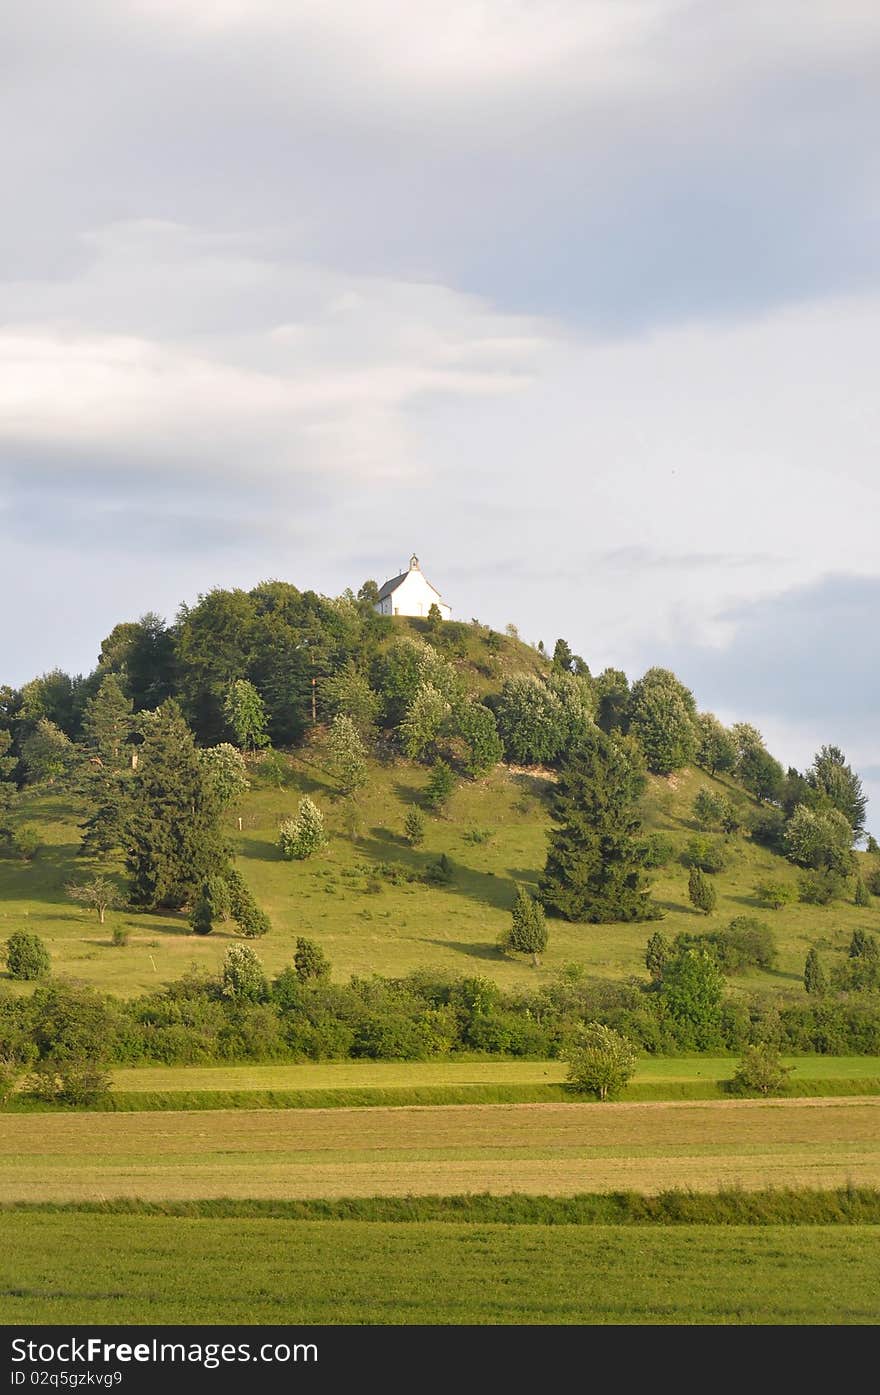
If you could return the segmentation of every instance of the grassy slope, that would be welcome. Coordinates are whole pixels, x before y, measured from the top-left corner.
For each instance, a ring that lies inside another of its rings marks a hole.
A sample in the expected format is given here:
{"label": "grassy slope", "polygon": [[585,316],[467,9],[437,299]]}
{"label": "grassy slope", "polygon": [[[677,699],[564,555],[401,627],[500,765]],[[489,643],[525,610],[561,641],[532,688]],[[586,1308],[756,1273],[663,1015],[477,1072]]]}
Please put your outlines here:
{"label": "grassy slope", "polygon": [[880,1102],[875,1098],[651,1103],[477,1105],[358,1109],[18,1115],[0,1115],[0,1202],[74,1200],[328,1197],[472,1193],[573,1195],[577,1193],[628,1190],[652,1194],[677,1187],[711,1192],[724,1188],[880,1186]]}
{"label": "grassy slope", "polygon": [[464,1323],[873,1323],[880,1319],[880,1258],[874,1228],[853,1226],[780,1227],[694,1226],[676,1230],[615,1226],[515,1225],[230,1219],[219,1222],[163,1216],[4,1215],[5,1244],[0,1262],[0,1320],[6,1324],[51,1323],[455,1324]]}
{"label": "grassy slope", "polygon": [[[445,817],[428,817],[425,844],[415,852],[401,838],[406,809],[420,801],[427,771],[404,761],[372,765],[369,785],[361,798],[362,832],[356,843],[345,835],[343,806],[335,796],[319,743],[290,757],[288,782],[282,790],[268,787],[255,769],[253,790],[227,818],[227,830],[243,872],[273,922],[273,933],[258,949],[271,973],[289,963],[298,934],[318,939],[331,957],[336,978],[375,973],[399,976],[419,967],[454,974],[487,974],[506,986],[535,983],[573,962],[595,975],[617,978],[644,974],[643,951],[651,926],[577,926],[554,920],[542,969],[499,955],[494,945],[507,920],[517,880],[533,887],[545,862],[550,783],[537,773],[499,767],[485,781],[460,781]],[[18,817],[38,824],[45,844],[31,865],[0,857],[0,938],[19,928],[37,931],[48,941],[55,971],[121,994],[136,993],[178,977],[192,962],[214,969],[234,937],[230,927],[221,927],[206,941],[189,936],[185,917],[111,912],[106,927],[64,897],[65,882],[85,877],[90,866],[77,856],[80,812],[66,795],[43,791],[28,797]],[[654,874],[654,893],[665,911],[664,934],[723,925],[736,914],[759,914],[775,928],[781,957],[775,973],[750,975],[733,986],[798,990],[808,947],[841,953],[857,926],[880,931],[880,901],[863,910],[843,902],[827,908],[793,905],[777,913],[761,911],[752,897],[755,883],[768,875],[795,881],[795,868],[742,837],[731,842],[729,867],[715,879],[720,904],[708,922],[688,906],[686,869],[676,860]],[[666,779],[651,777],[644,801],[645,828],[665,831],[680,848],[694,832],[689,809],[701,784],[722,787],[746,813],[755,802],[731,781],[714,781],[702,771],[689,770]],[[483,627],[460,625],[455,630],[464,653],[455,661],[471,690],[481,696],[516,671],[540,672],[547,662],[532,648],[504,635],[497,653],[489,652]],[[302,864],[283,862],[275,846],[279,819],[293,813],[303,793],[311,794],[324,810],[331,843],[321,856]],[[419,882],[395,886],[382,879],[377,894],[367,890],[375,863],[392,863],[418,875],[443,851],[457,866],[453,885],[439,890]],[[426,632],[426,622],[397,619],[391,633]],[[129,946],[111,946],[113,926],[130,930]],[[490,830],[488,842],[468,841],[471,830]]]}
{"label": "grassy slope", "polygon": [[[549,946],[541,969],[498,955],[494,942],[507,921],[515,880],[534,885],[546,852],[548,782],[539,776],[498,767],[486,781],[459,783],[446,817],[428,817],[425,845],[414,852],[400,837],[406,808],[419,801],[425,770],[405,762],[372,766],[370,784],[362,799],[362,836],[354,843],[344,834],[342,804],[334,799],[319,747],[293,756],[285,789],[268,788],[255,771],[254,788],[241,804],[242,830],[237,829],[237,812],[226,820],[239,865],[272,920],[274,933],[259,944],[259,952],[272,973],[290,961],[297,935],[315,937],[330,955],[336,977],[375,973],[399,975],[420,967],[453,974],[486,974],[509,986],[539,982],[572,961],[603,977],[644,975],[643,952],[650,925],[580,926],[552,920]],[[48,941],[55,971],[125,995],[177,978],[192,962],[215,969],[234,936],[226,926],[204,941],[188,934],[185,917],[111,912],[105,927],[63,895],[65,881],[84,876],[88,868],[78,856],[77,812],[63,794],[32,795],[23,814],[39,823],[46,844],[31,865],[0,859],[0,938],[20,927],[38,932]],[[720,896],[717,912],[708,919],[691,911],[686,897],[687,871],[676,861],[655,873],[654,893],[666,912],[662,927],[666,935],[720,926],[738,914],[758,914],[773,927],[781,950],[777,970],[732,981],[735,988],[798,991],[806,951],[813,944],[830,957],[843,952],[854,928],[880,929],[880,905],[860,909],[842,901],[826,908],[796,904],[774,913],[759,909],[752,894],[756,881],[770,875],[795,881],[795,868],[742,837],[731,842],[729,868],[714,879]],[[684,771],[669,779],[652,778],[644,801],[645,827],[664,830],[682,847],[693,833],[688,810],[698,787],[713,783],[703,771]],[[305,863],[286,863],[274,848],[278,819],[295,811],[299,795],[307,791],[323,806],[331,839],[325,853]],[[385,861],[419,874],[442,851],[457,865],[453,885],[442,890],[418,882],[395,886],[381,879],[379,892],[368,891],[373,864]],[[130,944],[113,948],[109,934],[116,924],[131,930]],[[474,844],[466,835],[473,829],[492,831],[488,841]],[[742,792],[726,784],[744,806],[750,802]]]}

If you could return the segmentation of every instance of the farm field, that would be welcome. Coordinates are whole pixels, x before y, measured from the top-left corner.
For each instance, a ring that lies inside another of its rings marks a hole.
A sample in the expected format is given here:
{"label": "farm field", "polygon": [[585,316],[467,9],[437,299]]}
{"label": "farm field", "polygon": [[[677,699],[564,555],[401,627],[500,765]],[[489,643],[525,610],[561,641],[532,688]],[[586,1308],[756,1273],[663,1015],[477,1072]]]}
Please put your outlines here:
{"label": "farm field", "polygon": [[880,1253],[875,1226],[688,1226],[680,1228],[607,1226],[306,1221],[59,1214],[11,1212],[0,1217],[0,1323],[17,1323],[490,1324],[701,1323],[876,1323],[880,1318]]}
{"label": "farm field", "polygon": [[[540,967],[499,954],[495,942],[507,923],[517,881],[534,888],[545,859],[550,781],[537,774],[499,766],[486,780],[459,783],[445,817],[427,816],[424,846],[412,850],[401,836],[405,813],[420,800],[427,772],[406,762],[370,765],[370,783],[361,800],[361,833],[356,841],[345,835],[343,806],[334,796],[318,748],[289,756],[286,788],[269,787],[255,767],[252,790],[227,818],[227,833],[238,856],[238,866],[273,923],[272,933],[259,943],[259,954],[271,974],[291,963],[297,935],[316,939],[330,958],[335,979],[374,974],[398,976],[423,968],[439,975],[487,975],[506,987],[539,985],[570,964],[601,978],[645,977],[644,947],[653,925],[587,926],[551,920],[549,945]],[[204,939],[189,934],[186,916],[111,911],[104,926],[65,896],[65,883],[86,877],[91,864],[78,855],[81,814],[65,794],[35,793],[22,803],[21,818],[38,823],[44,845],[31,863],[0,858],[0,939],[22,927],[46,938],[55,975],[65,975],[123,996],[147,991],[181,976],[193,963],[214,972],[236,937],[226,925]],[[805,953],[815,944],[826,957],[843,955],[854,929],[880,930],[880,902],[861,908],[843,900],[826,907],[792,904],[777,912],[762,909],[754,896],[755,883],[768,876],[795,884],[796,868],[742,836],[729,842],[727,869],[714,878],[719,907],[708,921],[688,905],[686,869],[676,857],[653,875],[654,893],[664,912],[663,935],[721,928],[738,915],[757,915],[773,928],[780,952],[777,968],[730,979],[734,990],[800,991]],[[651,777],[643,803],[645,829],[664,832],[679,850],[694,833],[689,809],[700,786],[717,786],[745,812],[755,804],[738,786],[694,769],[667,778]],[[275,845],[279,821],[294,812],[301,794],[309,793],[323,808],[331,843],[319,857],[294,863],[283,860]],[[453,884],[435,888],[418,879],[442,851],[453,860]],[[395,868],[417,880],[390,880],[375,868]],[[113,927],[130,932],[126,946],[112,944]]]}
{"label": "farm field", "polygon": [[653,1193],[673,1188],[713,1191],[724,1188],[880,1186],[880,1099],[841,1099],[648,1103],[487,1105],[362,1109],[0,1115],[0,1202],[142,1199],[275,1198],[487,1193],[565,1194],[625,1190]]}
{"label": "farm field", "polygon": [[[564,1082],[567,1068],[562,1061],[478,1059],[466,1061],[387,1062],[370,1060],[293,1064],[116,1068],[112,1073],[114,1090],[129,1092],[204,1090],[326,1090],[371,1087],[377,1088],[501,1084],[551,1084]],[[631,1081],[632,1085],[728,1080],[736,1066],[736,1058],[698,1056],[642,1058]],[[794,1067],[793,1086],[801,1076],[812,1080],[865,1079],[880,1077],[880,1057],[807,1056],[783,1058],[785,1064]]]}

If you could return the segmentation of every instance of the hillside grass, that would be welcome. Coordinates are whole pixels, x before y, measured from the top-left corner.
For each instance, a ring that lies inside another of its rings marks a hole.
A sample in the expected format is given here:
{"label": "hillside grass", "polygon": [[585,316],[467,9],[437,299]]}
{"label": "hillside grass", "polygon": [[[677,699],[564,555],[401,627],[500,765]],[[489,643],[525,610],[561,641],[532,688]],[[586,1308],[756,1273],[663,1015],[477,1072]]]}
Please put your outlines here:
{"label": "hillside grass", "polygon": [[[343,801],[335,797],[319,743],[289,757],[287,783],[284,789],[269,788],[256,766],[253,789],[226,818],[226,830],[237,855],[237,864],[272,921],[274,931],[256,946],[270,974],[289,964],[299,935],[318,940],[331,960],[337,980],[354,974],[400,976],[419,969],[449,975],[487,975],[507,988],[539,984],[570,964],[604,979],[644,978],[644,946],[656,927],[668,937],[720,928],[737,915],[757,915],[774,929],[780,958],[773,972],[753,972],[730,980],[735,991],[800,992],[806,951],[816,945],[827,961],[844,952],[854,929],[880,930],[880,903],[862,909],[842,900],[826,908],[793,904],[778,912],[761,909],[753,895],[756,882],[771,877],[795,883],[796,869],[742,836],[730,840],[728,869],[714,878],[719,907],[710,918],[694,912],[687,901],[687,870],[676,860],[653,873],[654,895],[665,913],[660,924],[582,926],[552,919],[548,948],[540,968],[497,952],[497,938],[507,925],[516,882],[534,889],[545,859],[551,780],[540,773],[499,767],[481,782],[460,781],[444,816],[426,815],[426,843],[414,851],[401,837],[406,810],[421,801],[427,771],[404,761],[370,764],[370,782],[360,801],[361,837],[346,837]],[[111,911],[105,925],[65,896],[65,883],[86,877],[92,866],[78,855],[80,813],[66,794],[41,791],[27,796],[17,818],[37,823],[45,843],[31,864],[0,857],[0,939],[21,928],[40,934],[48,943],[54,971],[127,997],[175,980],[193,964],[216,971],[235,936],[229,924],[205,939],[189,935],[186,916]],[[730,781],[713,781],[704,771],[686,770],[666,779],[652,776],[643,802],[646,831],[664,831],[681,850],[694,832],[689,809],[700,785],[718,785],[746,811],[755,803]],[[305,862],[285,862],[275,846],[279,820],[293,813],[306,792],[324,809],[331,842],[322,854]],[[442,851],[456,864],[452,885],[438,889],[418,880],[397,885],[372,870],[383,863],[419,878]],[[129,944],[118,948],[111,942],[115,926],[130,931]]]}
{"label": "hillside grass", "polygon": [[465,1324],[869,1324],[880,1319],[880,1249],[873,1226],[690,1226],[686,1228],[425,1222],[408,1225],[353,1220],[193,1219],[187,1217],[10,1213],[2,1216],[4,1243],[0,1257],[0,1322],[7,1324]]}
{"label": "hillside grass", "polygon": [[360,1109],[36,1114],[0,1114],[0,1202],[107,1201],[123,1197],[165,1201],[216,1198],[325,1198],[470,1193],[571,1195],[586,1192],[640,1191],[651,1195],[674,1188],[711,1192],[735,1186],[742,1189],[880,1187],[880,1099],[837,1099],[589,1104],[513,1104]]}

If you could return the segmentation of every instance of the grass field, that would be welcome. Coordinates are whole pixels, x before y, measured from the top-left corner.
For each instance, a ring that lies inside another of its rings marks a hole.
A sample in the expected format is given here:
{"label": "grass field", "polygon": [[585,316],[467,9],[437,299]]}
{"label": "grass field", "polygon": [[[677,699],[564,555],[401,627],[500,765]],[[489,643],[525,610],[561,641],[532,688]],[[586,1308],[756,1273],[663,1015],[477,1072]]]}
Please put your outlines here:
{"label": "grass field", "polygon": [[880,1252],[875,1228],[854,1226],[637,1228],[621,1226],[567,1226],[262,1220],[6,1213],[0,1216],[0,1323],[490,1324],[697,1323],[876,1323],[880,1318]]}
{"label": "grass field", "polygon": [[654,1193],[674,1187],[713,1191],[722,1188],[879,1186],[880,1182],[880,1099],[845,1099],[651,1103],[502,1105],[389,1109],[18,1115],[0,1116],[0,1201],[108,1200],[122,1196],[149,1199],[326,1197],[487,1192],[564,1194],[624,1190]]}
{"label": "grass field", "polygon": [[[273,931],[258,948],[270,973],[290,962],[298,934],[316,938],[330,956],[337,979],[354,973],[400,975],[419,968],[450,974],[486,974],[508,986],[539,983],[572,962],[610,979],[644,974],[644,945],[652,927],[641,925],[584,926],[553,920],[542,968],[498,955],[496,939],[507,923],[515,882],[535,883],[545,859],[550,782],[536,775],[498,767],[486,781],[460,783],[445,817],[427,817],[425,846],[413,851],[401,838],[404,814],[420,797],[426,772],[405,762],[371,766],[371,780],[362,802],[363,833],[355,843],[342,832],[343,814],[325,774],[320,749],[291,756],[287,788],[267,788],[255,770],[253,790],[227,821],[238,864],[273,923]],[[205,939],[189,935],[185,917],[111,912],[104,927],[63,894],[66,881],[84,878],[89,868],[77,855],[81,814],[63,794],[42,793],[27,800],[20,816],[39,825],[45,844],[31,864],[0,858],[0,938],[22,927],[40,933],[48,942],[55,971],[128,996],[178,977],[194,962],[214,970],[234,937],[227,926]],[[761,910],[753,895],[755,883],[768,875],[795,882],[795,868],[742,837],[730,842],[728,869],[714,879],[720,897],[717,911],[710,919],[694,913],[687,901],[687,870],[675,860],[655,874],[655,894],[665,912],[664,935],[720,927],[739,914],[758,914],[773,927],[780,950],[778,968],[731,981],[735,989],[799,990],[806,951],[816,944],[829,960],[844,951],[854,928],[880,929],[878,901],[863,909],[841,901],[827,908],[795,904],[777,912]],[[668,779],[652,778],[644,802],[646,827],[665,831],[680,848],[694,832],[689,809],[699,786],[714,783],[703,771],[683,771]],[[283,861],[275,846],[278,821],[295,810],[301,793],[310,793],[324,809],[331,842],[322,856],[300,864]],[[443,851],[457,867],[451,887],[435,888],[418,881],[396,885],[371,871],[378,863],[392,864],[418,876]],[[716,781],[745,811],[754,802],[731,783]],[[131,931],[128,946],[115,947],[110,936],[115,925]]]}

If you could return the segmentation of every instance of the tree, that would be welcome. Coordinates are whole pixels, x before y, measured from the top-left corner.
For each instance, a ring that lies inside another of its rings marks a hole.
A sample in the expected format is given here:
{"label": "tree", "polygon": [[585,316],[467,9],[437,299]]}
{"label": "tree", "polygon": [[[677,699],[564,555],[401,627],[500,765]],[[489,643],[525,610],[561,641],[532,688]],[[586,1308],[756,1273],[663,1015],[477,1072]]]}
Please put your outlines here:
{"label": "tree", "polygon": [[628,679],[623,671],[607,667],[595,680],[595,691],[597,699],[596,721],[602,730],[609,735],[615,731],[627,732],[629,723],[629,712],[630,692]]}
{"label": "tree", "polygon": [[638,1058],[636,1049],[633,1043],[610,1027],[593,1021],[584,1027],[565,1057],[569,1066],[567,1081],[575,1090],[596,1095],[601,1102],[619,1094],[634,1073]]}
{"label": "tree", "polygon": [[34,981],[47,977],[51,969],[51,962],[49,954],[43,941],[38,935],[21,931],[12,933],[7,941],[5,950],[7,970],[12,979],[24,981]]}
{"label": "tree", "polygon": [[524,887],[518,885],[515,900],[511,915],[511,924],[501,939],[501,949],[516,953],[531,954],[534,967],[540,966],[540,955],[546,949],[548,934],[543,908],[540,903],[533,899]]}
{"label": "tree", "polygon": [[852,860],[851,853],[852,829],[845,816],[835,808],[815,809],[799,804],[785,828],[784,841],[786,856],[793,862],[803,867],[817,869],[829,868],[841,874],[849,873]]}
{"label": "tree", "polygon": [[401,744],[407,756],[413,760],[436,754],[436,745],[441,732],[450,714],[450,704],[440,691],[429,683],[422,683],[416,691],[408,707],[399,729]]}
{"label": "tree", "polygon": [[880,845],[873,835],[869,834],[867,838],[866,847],[866,851],[870,854],[875,855],[880,852]]}
{"label": "tree", "polygon": [[690,901],[696,910],[708,915],[714,910],[717,902],[717,894],[713,885],[699,866],[693,866],[689,874],[688,891]]}
{"label": "tree", "polygon": [[126,696],[131,698],[135,712],[154,709],[173,695],[175,688],[175,669],[174,634],[157,614],[149,612],[136,621],[118,624],[101,645],[98,672],[103,675],[114,674]]}
{"label": "tree", "polygon": [[439,635],[443,624],[443,618],[439,607],[434,601],[429,608],[427,619],[427,624],[428,632],[435,637]]}
{"label": "tree", "polygon": [[658,983],[662,981],[664,968],[672,954],[672,948],[668,941],[658,930],[652,934],[646,945],[645,962],[647,968],[653,982]]}
{"label": "tree", "polygon": [[216,746],[205,748],[199,751],[199,757],[207,780],[213,787],[219,804],[225,808],[239,798],[250,789],[250,781],[247,776],[245,762],[239,750],[229,743],[222,743]]}
{"label": "tree", "polygon": [[206,776],[193,736],[176,702],[168,701],[153,713],[145,725],[137,772],[128,784],[124,810],[125,864],[132,877],[131,898],[136,906],[178,908],[193,902],[205,880],[227,868],[228,854],[219,826],[220,805],[215,786]]}
{"label": "tree", "polygon": [[409,808],[404,820],[404,837],[411,847],[418,847],[424,841],[425,831],[424,819],[417,808]]}
{"label": "tree", "polygon": [[762,735],[753,725],[746,723],[736,723],[730,731],[736,745],[737,757],[735,772],[744,785],[762,801],[780,801],[785,789],[786,779],[782,766],[766,750]]}
{"label": "tree", "polygon": [[265,704],[253,684],[244,679],[236,679],[227,688],[223,706],[223,715],[239,747],[252,752],[269,744]]}
{"label": "tree", "polygon": [[213,919],[211,903],[205,895],[200,895],[194,904],[189,921],[192,932],[200,936],[207,936],[213,932]]}
{"label": "tree", "polygon": [[282,822],[279,833],[279,846],[283,856],[289,860],[305,860],[320,850],[327,841],[323,825],[323,814],[317,806],[309,797],[305,795],[300,801],[296,819],[288,819]]}
{"label": "tree", "polygon": [[856,878],[854,893],[854,905],[863,908],[871,905],[871,897],[867,887],[863,880],[860,876]]}
{"label": "tree", "polygon": [[455,787],[455,778],[452,770],[448,763],[441,759],[437,759],[433,763],[430,776],[425,788],[424,799],[429,808],[439,813],[446,805]]}
{"label": "tree", "polygon": [[734,769],[737,758],[737,748],[734,738],[713,713],[699,713],[696,719],[697,742],[695,759],[697,764],[712,774],[729,772]]}
{"label": "tree", "polygon": [[118,891],[114,883],[102,875],[95,875],[89,881],[80,884],[70,883],[65,888],[69,897],[95,911],[100,924],[104,925],[106,911],[117,907],[121,904]]}
{"label": "tree", "polygon": [[284,786],[288,772],[288,764],[282,753],[272,747],[264,748],[264,750],[260,763],[260,770],[267,780],[276,788],[281,790]]}
{"label": "tree", "polygon": [[68,737],[48,718],[40,718],[32,732],[22,742],[22,760],[29,783],[53,783],[67,772],[74,760],[74,748]]}
{"label": "tree", "polygon": [[682,950],[665,964],[662,988],[662,1004],[680,1028],[687,1032],[696,1049],[703,1050],[718,1044],[720,1039],[721,1008],[724,992],[724,979],[715,955],[706,949],[689,947]]}
{"label": "tree", "polygon": [[783,1094],[786,1084],[786,1080],[793,1068],[784,1066],[775,1047],[766,1042],[746,1048],[729,1088],[733,1093],[743,1095],[758,1095],[764,1097]]}
{"label": "tree", "polygon": [[807,955],[804,968],[804,987],[807,994],[814,996],[822,996],[827,990],[827,979],[816,949],[811,947]]}
{"label": "tree", "polygon": [[459,735],[468,746],[468,754],[464,762],[465,772],[475,779],[487,774],[503,757],[503,745],[498,732],[495,715],[487,706],[474,701],[468,701],[459,706],[454,713],[454,724]]}
{"label": "tree", "polygon": [[350,795],[367,783],[366,750],[352,717],[339,713],[333,718],[328,740],[331,772],[340,793]]}
{"label": "tree", "polygon": [[368,680],[357,668],[351,660],[332,675],[319,679],[318,686],[322,710],[332,717],[341,714],[351,719],[363,739],[369,741],[374,737],[381,704],[379,696],[371,687]]}
{"label": "tree", "polygon": [[564,638],[558,638],[555,644],[552,660],[552,667],[557,670],[571,672],[573,667],[574,655],[570,647]]}
{"label": "tree", "polygon": [[844,754],[837,746],[824,745],[816,755],[806,777],[807,782],[817,795],[823,797],[845,817],[854,835],[859,836],[863,832],[867,802],[860,779],[846,762]]}
{"label": "tree", "polygon": [[585,732],[580,745],[571,752],[562,767],[553,800],[553,818],[558,826],[551,834],[547,860],[538,891],[543,905],[567,919],[592,922],[637,921],[654,918],[656,911],[650,900],[642,868],[638,838],[641,826],[635,804],[645,784],[644,774],[633,753],[595,727]]}
{"label": "tree", "polygon": [[506,759],[521,764],[533,764],[555,760],[564,745],[566,730],[565,717],[562,702],[546,682],[530,674],[517,674],[506,680],[494,704],[498,730],[503,743]]}
{"label": "tree", "polygon": [[[271,924],[267,916],[256,903],[250,890],[239,872],[235,869],[229,869],[226,878],[228,889],[229,909],[242,937],[248,939],[260,938],[271,931]],[[212,919],[219,919],[215,902],[212,906]],[[212,902],[209,894],[205,899]]]}
{"label": "tree", "polygon": [[637,737],[645,755],[649,770],[658,774],[668,774],[686,765],[694,758],[697,743],[696,708],[692,693],[668,670],[652,667],[632,688],[630,708],[630,729]]}
{"label": "tree", "polygon": [[222,996],[238,1001],[259,1001],[267,996],[268,986],[261,961],[250,947],[242,945],[233,945],[227,949],[222,969]]}
{"label": "tree", "polygon": [[86,703],[83,719],[83,738],[87,749],[95,753],[106,765],[117,766],[122,763],[125,747],[133,728],[132,713],[133,704],[115,674],[109,672],[102,680],[95,695]]}
{"label": "tree", "polygon": [[296,949],[294,957],[294,966],[297,978],[301,983],[329,979],[331,968],[330,963],[323,951],[316,943],[300,936],[296,942]]}

